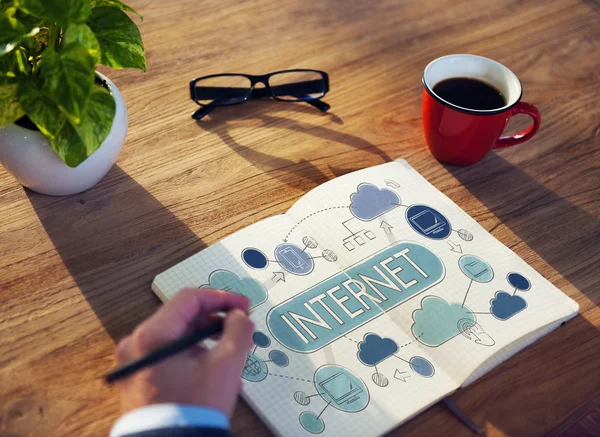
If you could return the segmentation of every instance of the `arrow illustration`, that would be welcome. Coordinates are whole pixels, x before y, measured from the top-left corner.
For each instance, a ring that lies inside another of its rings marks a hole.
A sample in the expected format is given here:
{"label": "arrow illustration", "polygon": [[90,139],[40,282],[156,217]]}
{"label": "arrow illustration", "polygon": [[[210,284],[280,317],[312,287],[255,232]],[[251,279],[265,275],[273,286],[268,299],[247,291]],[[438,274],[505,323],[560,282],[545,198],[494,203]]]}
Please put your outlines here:
{"label": "arrow illustration", "polygon": [[382,227],[387,235],[391,235],[392,234],[391,230],[393,227],[385,221],[382,221],[380,227],[381,229]]}
{"label": "arrow illustration", "polygon": [[448,243],[451,247],[451,251],[456,252],[462,254],[463,252],[460,244],[456,244],[451,241],[448,241]]}
{"label": "arrow illustration", "polygon": [[271,280],[276,283],[281,281],[285,282],[285,276],[284,272],[274,272],[274,274]]}
{"label": "arrow illustration", "polygon": [[394,374],[394,378],[399,380],[403,382],[406,382],[406,378],[407,379],[411,377],[411,375],[409,372],[403,371],[402,372],[397,369],[396,369]]}

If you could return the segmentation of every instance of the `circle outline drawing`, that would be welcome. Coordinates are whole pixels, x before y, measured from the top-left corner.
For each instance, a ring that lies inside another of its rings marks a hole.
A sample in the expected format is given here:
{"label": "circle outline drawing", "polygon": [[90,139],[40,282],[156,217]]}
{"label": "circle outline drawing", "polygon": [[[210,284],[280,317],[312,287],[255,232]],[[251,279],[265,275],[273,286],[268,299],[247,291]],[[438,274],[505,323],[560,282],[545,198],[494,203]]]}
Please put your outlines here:
{"label": "circle outline drawing", "polygon": [[[256,332],[255,330],[252,336],[253,343],[257,346],[262,348],[266,348],[270,346],[271,344],[271,340],[269,336],[263,332],[257,330]],[[265,339],[266,337],[267,343],[263,345],[256,342],[255,336],[264,336]]]}
{"label": "circle outline drawing", "polygon": [[[269,352],[268,356],[270,361],[272,361],[274,365],[278,366],[279,367],[287,367],[289,364],[289,357],[282,351],[274,349]],[[278,363],[282,357],[283,358],[285,359],[285,364],[282,364]]]}
{"label": "circle outline drawing", "polygon": [[[302,242],[306,247],[310,249],[314,249],[318,247],[318,242],[312,237],[307,235],[302,238]],[[311,244],[307,244],[308,241]]]}
{"label": "circle outline drawing", "polygon": [[[241,257],[244,263],[251,268],[258,270],[263,270],[267,268],[269,264],[269,261],[265,253],[258,249],[253,247],[248,247],[243,249],[241,253]],[[265,261],[265,265],[262,267],[257,267],[249,263],[246,259],[244,255],[247,251],[254,251],[263,256]]]}
{"label": "circle outline drawing", "polygon": [[[405,214],[405,218],[411,229],[420,235],[426,238],[433,240],[443,240],[447,238],[451,235],[452,231],[452,226],[449,219],[446,216],[436,209],[430,206],[422,204],[415,204],[409,206],[406,210]],[[419,225],[411,221],[415,217],[417,217],[425,213],[426,208],[430,210],[436,215],[436,214],[444,221],[447,226],[447,232],[442,236],[431,236],[426,233],[427,231],[432,230],[443,227],[444,226],[435,226],[424,229]],[[418,208],[422,210],[420,211],[413,216],[409,218],[409,213],[413,210]]]}
{"label": "circle outline drawing", "polygon": [[337,255],[333,250],[329,249],[325,249],[322,251],[322,255],[325,260],[329,262],[335,262],[338,260],[338,256]]}
{"label": "circle outline drawing", "polygon": [[[291,274],[301,276],[305,276],[311,273],[314,269],[315,263],[311,256],[306,253],[302,251],[302,249],[295,245],[290,243],[284,243],[279,245],[275,248],[274,253],[275,259],[282,268]],[[311,267],[307,271],[300,273],[299,272],[290,270],[286,265],[289,261],[286,259],[284,263],[280,258],[279,251],[281,247],[287,247],[291,246],[307,256],[309,261],[302,259],[302,261],[309,263]]]}
{"label": "circle outline drawing", "polygon": [[[515,272],[509,272],[506,277],[508,283],[519,291],[521,291],[523,292],[531,290],[531,281],[523,275],[519,273]],[[527,281],[528,285],[528,288],[524,289],[519,288],[512,284],[509,279],[510,275],[518,275]]]}
{"label": "circle outline drawing", "polygon": [[[435,368],[431,362],[425,358],[417,355],[411,357],[409,361],[410,368],[416,373],[420,376],[426,378],[430,378],[434,376],[435,374]],[[425,362],[431,367],[432,373],[429,375],[424,375],[415,369],[414,367],[418,367],[413,364],[413,360],[421,360]]]}
{"label": "circle outline drawing", "polygon": [[[492,281],[495,276],[494,270],[489,263],[485,261],[481,258],[477,256],[469,254],[465,254],[459,258],[458,262],[459,268],[464,275],[468,278],[475,282],[482,283],[488,283]],[[474,274],[464,270],[462,263],[464,258],[474,258],[483,264],[488,268],[491,273],[490,279],[484,280],[476,279]]]}
{"label": "circle outline drawing", "polygon": [[389,384],[389,380],[386,376],[381,373],[373,373],[371,377],[372,380],[374,384],[380,387],[384,388],[388,386]]}
{"label": "circle outline drawing", "polygon": [[[299,422],[303,429],[312,434],[321,434],[325,429],[325,422],[313,412],[311,411],[303,411],[299,416]],[[308,429],[302,421],[302,417],[306,415],[310,415],[315,416],[316,419],[322,424],[322,428],[318,431],[315,431]]]}
{"label": "circle outline drawing", "polygon": [[473,241],[474,237],[474,236],[469,230],[462,228],[457,231],[459,238],[460,238],[464,241],[468,242]]}
{"label": "circle outline drawing", "polygon": [[309,405],[310,403],[310,399],[305,392],[301,391],[296,391],[293,396],[295,401],[300,405],[305,406]]}
{"label": "circle outline drawing", "polygon": [[[258,382],[262,381],[267,377],[268,373],[268,368],[264,360],[252,352],[248,352],[247,355],[246,361],[244,365],[244,369],[242,371],[241,377],[245,380],[252,382]],[[245,374],[244,370],[246,369],[249,358],[253,358],[256,363],[258,363],[259,368],[259,372],[252,376],[257,376],[257,378],[253,379],[248,378]]]}

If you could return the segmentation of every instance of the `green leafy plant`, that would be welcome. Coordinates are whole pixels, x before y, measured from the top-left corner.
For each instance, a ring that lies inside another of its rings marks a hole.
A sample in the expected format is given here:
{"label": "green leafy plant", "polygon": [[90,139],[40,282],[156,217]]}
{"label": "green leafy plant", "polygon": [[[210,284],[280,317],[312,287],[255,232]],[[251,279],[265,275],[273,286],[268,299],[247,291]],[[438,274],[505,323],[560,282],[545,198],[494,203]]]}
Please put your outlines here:
{"label": "green leafy plant", "polygon": [[115,68],[133,68],[146,69],[145,53],[138,27],[124,11],[128,11],[138,15],[133,9],[117,0],[0,0],[0,127],[8,125],[26,116],[47,139],[50,146],[68,166],[76,167],[98,148],[109,133],[115,113],[115,101],[107,89],[95,83],[95,67],[98,63]]}

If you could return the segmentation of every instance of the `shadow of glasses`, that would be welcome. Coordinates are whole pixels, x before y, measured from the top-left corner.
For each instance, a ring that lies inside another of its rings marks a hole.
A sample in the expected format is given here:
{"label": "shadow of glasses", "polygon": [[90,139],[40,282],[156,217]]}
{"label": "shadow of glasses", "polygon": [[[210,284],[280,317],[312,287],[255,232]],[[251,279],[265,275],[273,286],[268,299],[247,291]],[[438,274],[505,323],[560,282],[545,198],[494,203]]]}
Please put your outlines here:
{"label": "shadow of glasses", "polygon": [[[242,144],[231,134],[233,130],[246,126],[256,127],[256,121],[262,122],[261,127],[267,127],[279,130],[298,132],[340,144],[375,155],[378,162],[368,162],[368,166],[392,161],[391,157],[375,145],[359,137],[334,130],[328,127],[299,121],[289,117],[291,114],[301,116],[311,114],[315,117],[324,118],[333,123],[343,125],[343,120],[331,112],[321,113],[303,103],[286,103],[270,100],[249,101],[242,105],[215,108],[208,118],[196,121],[199,127],[219,136],[224,143],[250,163],[294,189],[308,190],[331,179],[310,161],[303,158],[297,161],[271,155]],[[357,168],[344,169],[329,165],[329,169],[337,176],[359,169]],[[285,115],[274,115],[275,111]]]}

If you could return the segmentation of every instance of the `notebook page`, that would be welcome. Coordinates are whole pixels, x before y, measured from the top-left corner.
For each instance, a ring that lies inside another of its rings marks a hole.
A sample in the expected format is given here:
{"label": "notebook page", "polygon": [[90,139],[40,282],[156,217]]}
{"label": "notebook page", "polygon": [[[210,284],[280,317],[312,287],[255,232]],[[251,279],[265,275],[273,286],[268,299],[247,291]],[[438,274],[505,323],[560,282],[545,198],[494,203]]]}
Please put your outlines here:
{"label": "notebook page", "polygon": [[[399,161],[349,174],[314,189],[297,202],[287,214],[267,219],[235,234],[197,255],[193,270],[201,269],[208,281],[214,271],[228,269],[239,278],[251,278],[262,284],[268,298],[252,314],[256,324],[255,345],[244,371],[244,397],[278,435],[343,435],[383,434],[452,391],[483,365],[494,365],[518,346],[515,340],[576,312],[577,305],[546,281],[404,162]],[[218,288],[232,287],[218,272]],[[171,272],[177,279],[186,272]]]}
{"label": "notebook page", "polygon": [[[322,258],[319,249],[328,247],[326,240],[309,240],[303,227],[283,216],[275,216],[234,234],[158,276],[154,285],[170,298],[181,286],[207,284],[214,287],[242,293],[251,298],[253,309],[252,318],[256,326],[255,347],[249,355],[243,375],[243,396],[276,434],[285,436],[318,433],[328,436],[378,435],[383,434],[456,388],[455,382],[439,369],[435,369],[409,338],[409,332],[398,336],[399,351],[385,360],[376,359],[377,364],[370,355],[362,358],[368,365],[361,364],[357,356],[360,344],[372,330],[384,331],[394,324],[386,317],[381,317],[348,335],[335,327],[331,318],[317,319],[325,312],[322,302],[340,319],[347,316],[343,309],[357,311],[351,302],[334,303],[329,295],[324,298],[314,293],[314,289],[328,290],[347,278],[336,263]],[[261,264],[259,252],[265,255],[266,265]],[[289,328],[288,322],[295,324],[297,332]],[[295,226],[294,235],[286,235]],[[294,319],[295,314],[306,318]],[[330,329],[323,327],[328,322]]]}
{"label": "notebook page", "polygon": [[[443,367],[460,386],[481,364],[500,351],[494,362],[511,350],[507,347],[522,337],[558,320],[573,316],[577,311],[578,305],[543,278],[515,254],[499,242],[449,199],[436,189],[403,160],[345,175],[312,190],[293,206],[287,214],[294,218],[305,217],[318,208],[327,205],[348,206],[306,220],[303,227],[321,238],[335,238],[342,227],[346,229],[343,240],[328,243],[340,253],[340,261],[344,269],[366,256],[371,256],[387,244],[416,243],[439,259],[444,267],[443,277],[434,287],[409,298],[387,312],[402,332],[409,331],[438,367]],[[350,234],[363,235],[370,230],[376,238],[363,239],[364,243],[347,247],[346,243],[355,239]]]}

